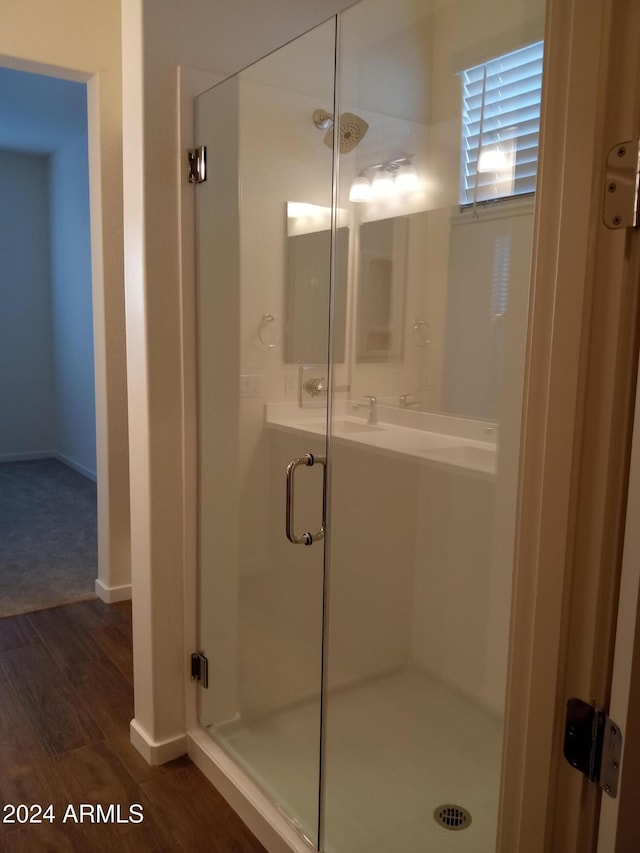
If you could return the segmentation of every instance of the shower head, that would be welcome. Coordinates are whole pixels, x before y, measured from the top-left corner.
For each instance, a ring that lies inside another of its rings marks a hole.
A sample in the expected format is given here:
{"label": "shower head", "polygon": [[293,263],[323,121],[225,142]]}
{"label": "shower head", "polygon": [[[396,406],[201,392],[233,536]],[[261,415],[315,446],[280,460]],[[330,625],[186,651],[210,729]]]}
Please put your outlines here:
{"label": "shower head", "polygon": [[[360,142],[370,127],[366,121],[353,113],[345,112],[340,115],[339,136],[339,152],[345,154],[353,150]],[[313,122],[316,127],[327,131],[324,138],[324,142],[329,148],[333,148],[333,115],[321,109],[316,109],[313,114]]]}

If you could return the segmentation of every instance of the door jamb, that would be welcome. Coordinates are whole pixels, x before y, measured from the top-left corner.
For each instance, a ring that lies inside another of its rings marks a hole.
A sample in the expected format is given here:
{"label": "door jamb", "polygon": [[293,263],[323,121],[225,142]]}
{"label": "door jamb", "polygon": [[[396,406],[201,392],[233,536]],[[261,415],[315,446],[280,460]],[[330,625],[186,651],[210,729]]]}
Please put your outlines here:
{"label": "door jamb", "polygon": [[514,584],[513,618],[501,808],[500,851],[576,853],[594,849],[601,792],[565,764],[561,758],[565,700],[573,694],[607,707],[622,547],[638,347],[636,283],[640,269],[639,235],[608,231],[601,222],[605,155],[612,146],[639,133],[635,107],[640,76],[633,38],[637,39],[639,14],[632,0],[601,0],[589,4],[550,2],[546,24],[546,68],[557,80],[551,97],[548,74],[545,83],[540,190],[538,201],[522,444]]}

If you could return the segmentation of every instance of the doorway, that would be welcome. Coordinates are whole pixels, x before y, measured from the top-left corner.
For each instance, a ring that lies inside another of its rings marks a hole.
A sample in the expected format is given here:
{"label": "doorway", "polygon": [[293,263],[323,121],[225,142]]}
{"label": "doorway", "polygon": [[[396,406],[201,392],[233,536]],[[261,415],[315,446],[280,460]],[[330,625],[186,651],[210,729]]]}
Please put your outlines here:
{"label": "doorway", "polygon": [[2,516],[3,538],[0,572],[4,616],[94,596],[97,575],[96,440],[88,157],[87,84],[2,68],[0,159],[2,182],[2,352],[0,376],[4,404],[0,432],[0,474],[3,480]]}

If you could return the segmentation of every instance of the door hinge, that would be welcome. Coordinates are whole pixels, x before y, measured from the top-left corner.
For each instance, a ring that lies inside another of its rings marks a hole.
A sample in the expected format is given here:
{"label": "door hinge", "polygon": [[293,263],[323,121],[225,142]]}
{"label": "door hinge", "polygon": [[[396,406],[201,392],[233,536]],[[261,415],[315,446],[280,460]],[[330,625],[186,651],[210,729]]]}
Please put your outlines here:
{"label": "door hinge", "polygon": [[203,688],[208,688],[209,675],[208,670],[208,659],[202,650],[191,654],[191,679],[194,680],[200,681]]}
{"label": "door hinge", "polygon": [[619,726],[606,715],[605,711],[577,698],[570,698],[567,703],[563,750],[566,760],[576,769],[583,773],[590,781],[598,783],[605,793],[615,798],[618,792],[618,784],[622,747],[622,735]]}
{"label": "door hinge", "polygon": [[640,224],[639,207],[640,145],[638,138],[619,143],[612,148],[608,155],[604,191],[603,219],[606,226],[611,229],[634,228]]}
{"label": "door hinge", "polygon": [[206,146],[201,146],[194,149],[188,149],[188,179],[190,183],[199,184],[207,180],[206,169]]}

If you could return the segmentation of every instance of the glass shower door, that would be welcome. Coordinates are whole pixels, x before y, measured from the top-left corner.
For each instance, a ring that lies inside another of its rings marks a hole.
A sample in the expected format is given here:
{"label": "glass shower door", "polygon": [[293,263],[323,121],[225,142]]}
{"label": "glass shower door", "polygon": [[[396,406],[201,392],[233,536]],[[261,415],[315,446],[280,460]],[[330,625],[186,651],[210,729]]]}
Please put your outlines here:
{"label": "glass shower door", "polygon": [[329,853],[410,853],[496,850],[510,615],[512,563],[541,90],[544,3],[534,0],[500,3],[364,0],[340,15],[339,83],[341,123],[355,116],[369,128],[357,146],[341,148],[338,207],[347,211],[349,223],[349,285],[346,363],[335,363],[335,393],[332,401],[324,740],[323,747],[321,848]]}
{"label": "glass shower door", "polygon": [[[539,123],[544,3],[537,0],[479,5],[475,0],[364,0],[338,16],[340,55],[332,20],[199,97],[197,143],[207,145],[207,181],[197,188],[198,310],[200,644],[209,661],[209,688],[199,690],[199,721],[312,844],[327,853],[374,853],[496,849],[521,409]],[[334,83],[340,102],[334,127]]]}
{"label": "glass shower door", "polygon": [[327,408],[332,177],[332,146],[322,143],[330,129],[334,87],[335,25],[332,20],[202,95],[197,103],[197,142],[207,147],[207,180],[197,188],[199,467],[199,563],[200,645],[209,662],[209,688],[199,690],[199,720],[217,741],[268,795],[298,830],[317,847],[319,782],[324,549],[323,530]]}

